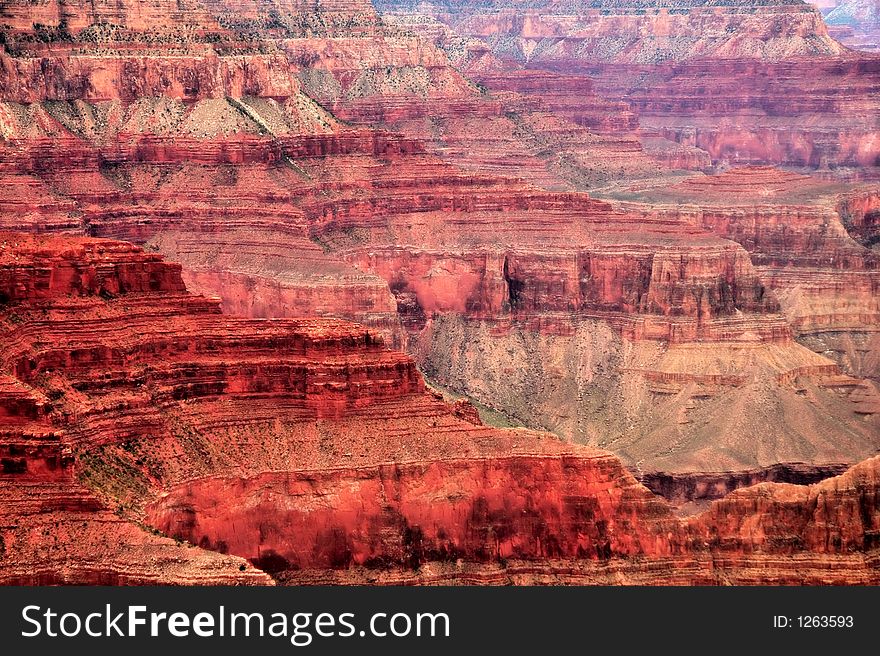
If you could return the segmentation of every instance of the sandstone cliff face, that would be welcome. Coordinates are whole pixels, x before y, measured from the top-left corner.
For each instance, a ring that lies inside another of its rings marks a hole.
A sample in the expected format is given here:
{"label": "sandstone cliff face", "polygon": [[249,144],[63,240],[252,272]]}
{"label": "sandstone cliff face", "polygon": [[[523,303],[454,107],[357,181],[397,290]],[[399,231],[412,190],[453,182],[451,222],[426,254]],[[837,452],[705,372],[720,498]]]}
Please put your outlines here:
{"label": "sandstone cliff face", "polygon": [[[699,198],[704,207],[694,212],[678,204],[666,214],[662,204],[649,211],[634,201],[619,209],[573,194],[530,194],[527,200],[496,188],[492,197],[434,196],[404,201],[404,189],[387,184],[379,224],[364,204],[335,204],[322,229],[322,238],[347,260],[388,280],[411,335],[410,348],[423,370],[439,382],[527,424],[612,450],[647,472],[744,473],[784,463],[841,464],[872,455],[876,449],[875,386],[843,375],[834,362],[793,342],[790,324],[779,312],[805,317],[794,324],[802,337],[810,323],[861,331],[873,330],[873,254],[850,238],[834,208],[834,192],[827,207],[784,206],[787,198],[807,194],[817,184],[810,178],[752,169],[682,183],[682,198]],[[791,291],[805,286],[803,280],[812,280],[817,300],[792,302]],[[703,229],[743,242],[753,253],[749,259],[730,243],[704,236]],[[611,337],[594,344],[600,321],[625,339]],[[762,283],[761,273],[773,280],[784,302]],[[826,438],[843,425],[848,438],[835,442]],[[791,418],[783,427],[773,418],[780,412]],[[754,197],[767,198],[767,207],[754,208]],[[719,204],[710,204],[715,184]],[[761,264],[760,275],[752,267],[752,258]],[[831,283],[838,274],[846,283]]]}
{"label": "sandstone cliff face", "polygon": [[55,34],[77,36],[95,26],[107,25],[133,32],[164,32],[168,31],[191,32],[195,29],[221,31],[231,25],[282,29],[290,19],[320,13],[330,16],[341,14],[373,14],[370,3],[359,0],[328,0],[317,7],[312,3],[295,0],[160,0],[152,2],[141,0],[101,0],[86,2],[82,0],[50,0],[36,4],[22,0],[8,0],[0,10],[3,22],[15,31],[51,34],[50,28],[57,28]]}
{"label": "sandstone cliff face", "polygon": [[704,57],[749,57],[780,59],[800,55],[840,53],[843,48],[830,37],[818,11],[811,5],[801,2],[735,2],[719,6],[704,2],[676,2],[674,7],[659,7],[652,3],[598,1],[571,4],[548,2],[539,7],[505,1],[473,5],[455,2],[414,3],[407,0],[390,0],[378,4],[381,10],[427,13],[446,22],[462,34],[486,38],[504,56],[539,63],[570,60],[611,61],[618,63],[654,63]]}
{"label": "sandstone cliff face", "polygon": [[774,483],[763,484],[735,492],[723,500],[713,503],[710,511],[691,521],[691,527],[721,551],[788,554],[807,549],[816,553],[853,553],[875,548],[878,538],[877,457],[857,465],[841,475],[808,487]]}
{"label": "sandstone cliff face", "polygon": [[749,252],[763,279],[770,284],[796,334],[803,336],[839,331],[874,332],[878,319],[877,293],[879,276],[877,254],[867,247],[873,240],[876,185],[866,185],[862,190],[845,192],[841,185],[767,167],[742,167],[719,175],[696,177],[663,190],[653,190],[643,197],[644,205],[650,205],[651,214],[685,216],[718,234],[742,244]]}
{"label": "sandstone cliff face", "polygon": [[[76,467],[66,420],[59,421],[57,406],[67,392],[53,385],[39,389],[10,374],[15,367],[7,364],[2,377],[0,455],[0,518],[0,583],[27,585],[87,584],[266,584],[272,581],[241,559],[203,552],[155,534],[122,518],[75,478]],[[76,305],[74,298],[148,293],[173,294],[183,290],[178,268],[166,265],[127,244],[61,239],[32,239],[18,235],[4,235],[1,255],[4,345],[13,346],[15,327],[24,328],[18,310],[42,306],[41,314],[54,300]],[[45,332],[37,327],[36,335],[45,337]],[[87,357],[85,349],[76,357]]]}
{"label": "sandstone cliff face", "polygon": [[[364,363],[359,373],[351,362],[308,373],[290,361],[261,362],[259,356],[243,363],[242,354],[283,346],[305,358],[317,347],[326,359],[362,345],[369,360],[370,338],[366,331],[342,332],[334,325],[288,324],[288,330],[264,324],[256,333],[234,336],[236,322],[222,319],[216,304],[185,294],[179,265],[169,264],[126,243],[61,237],[37,238],[7,233],[2,240],[3,345],[8,348],[4,362],[0,487],[3,523],[0,582],[21,584],[268,583],[272,580],[239,558],[217,555],[158,536],[123,516],[124,483],[132,484],[132,472],[124,462],[94,464],[98,447],[156,433],[162,424],[160,406],[181,398],[193,399],[227,389],[243,398],[255,394],[265,396],[280,384],[307,409],[316,390],[356,386],[352,398],[381,393],[379,387],[421,390],[421,380],[410,365],[393,358],[377,366]],[[118,473],[117,488],[102,488],[89,474],[91,468]],[[203,372],[199,375],[179,357],[192,349],[203,354]],[[236,363],[217,361],[216,354],[223,339],[239,355]],[[338,409],[347,404],[337,391],[325,400]],[[368,368],[376,380],[355,382]],[[351,382],[338,383],[340,374]]]}
{"label": "sandstone cliff face", "polygon": [[[769,582],[876,582],[877,458],[812,488],[763,488],[786,506],[761,508],[757,518],[768,533],[800,530],[808,539],[784,549],[730,527],[720,505],[686,523],[674,517],[669,506],[646,490],[607,452],[570,445],[548,435],[525,430],[501,430],[482,425],[460,404],[452,406],[426,391],[410,357],[388,351],[366,329],[332,320],[240,320],[219,315],[216,303],[188,295],[181,287],[180,269],[128,245],[102,240],[5,234],[1,267],[9,296],[2,315],[3,500],[2,582],[9,583],[268,582],[264,575],[234,556],[242,556],[284,582],[438,581],[456,571],[465,580],[688,583],[751,582],[758,571]],[[201,546],[184,546],[146,532],[135,521]],[[824,496],[836,514],[810,515],[815,495]],[[743,512],[751,507],[746,493],[722,501]]]}
{"label": "sandstone cliff face", "polygon": [[[414,571],[362,567],[338,570],[306,569],[286,573],[280,578],[287,583],[379,583],[562,584],[729,584],[738,585],[771,584],[840,584],[845,582],[872,585],[877,583],[876,523],[878,517],[876,499],[877,457],[859,464],[842,475],[810,486],[768,482],[730,495],[723,500],[714,502],[709,510],[681,522],[685,535],[675,531],[666,536],[676,545],[673,557],[658,557],[644,554],[636,561],[619,558],[605,560],[549,558],[538,561],[513,557],[502,562],[460,563],[427,562]],[[650,575],[634,563],[639,561],[650,563]]]}
{"label": "sandstone cliff face", "polygon": [[79,0],[54,0],[38,3],[33,3],[20,0],[9,0],[0,9],[0,16],[5,24],[20,32],[38,32],[61,26],[65,33],[76,33],[97,24],[110,24],[133,30],[167,29],[173,23],[195,27],[219,27],[210,18],[201,3],[189,0],[160,0],[156,2],[145,2],[141,0],[83,2]]}
{"label": "sandstone cliff face", "polygon": [[[416,568],[430,561],[451,562],[461,559],[485,563],[510,558],[541,561],[546,558],[605,560],[639,554],[669,554],[666,531],[679,531],[664,505],[633,481],[615,461],[580,455],[498,455],[490,459],[452,459],[430,463],[404,463],[346,471],[267,474],[246,480],[214,478],[175,488],[147,512],[148,521],[165,532],[211,548],[222,537],[224,550],[243,555],[272,572],[355,567]],[[202,508],[219,507],[219,512],[204,514]],[[294,540],[288,527],[298,526]],[[224,500],[236,498],[235,507]]]}
{"label": "sandstone cliff face", "polygon": [[[594,79],[596,93],[606,101],[627,103],[646,137],[656,137],[707,153],[714,163],[771,163],[808,167],[835,166],[874,167],[877,161],[876,57],[853,54],[830,36],[818,11],[810,3],[730,3],[723,7],[682,1],[669,8],[650,3],[593,2],[573,11],[570,5],[549,4],[540,10],[503,2],[474,6],[449,3],[418,4],[392,1],[379,6],[393,13],[391,18],[443,44],[456,58],[462,68],[477,75],[522,67]],[[689,167],[700,160],[679,156],[671,160]]]}
{"label": "sandstone cliff face", "polygon": [[345,316],[381,333],[389,345],[399,349],[405,342],[394,297],[383,279],[366,273],[330,256],[311,240],[304,238],[298,240],[289,235],[264,232],[257,235],[243,229],[210,233],[162,232],[149,242],[149,247],[158,249],[167,257],[184,264],[183,277],[188,289],[195,292],[203,290],[209,295],[221,292],[221,308],[228,314],[258,318],[328,316]]}
{"label": "sandstone cliff face", "polygon": [[1,64],[3,71],[0,93],[5,101],[28,103],[47,101],[133,101],[143,97],[164,96],[188,101],[246,95],[287,99],[298,92],[298,85],[277,48],[259,47],[223,26],[221,17],[202,2],[68,2],[59,0],[45,3],[8,2],[3,5],[4,47]]}
{"label": "sandstone cliff face", "polygon": [[0,63],[4,70],[3,83],[0,90],[4,100],[20,103],[81,100],[91,102],[119,100],[130,102],[142,97],[161,96],[184,100],[196,100],[248,95],[283,99],[296,95],[299,89],[296,79],[285,73],[286,59],[269,56],[220,56],[211,53],[172,60],[153,56],[124,55],[97,60],[92,57],[73,54],[44,58],[11,58],[4,55]]}
{"label": "sandstone cliff face", "polygon": [[[332,97],[334,113],[350,121],[388,129],[423,141],[432,152],[463,169],[478,174],[520,178],[547,189],[587,188],[617,176],[634,177],[656,176],[664,163],[696,169],[709,162],[697,155],[691,160],[684,157],[679,161],[649,152],[638,136],[636,117],[623,103],[607,102],[596,93],[588,79],[545,72],[499,69],[489,73],[474,71],[459,63],[458,68],[476,83],[466,94],[456,93],[453,85],[433,81],[434,93],[409,85],[400,93],[384,88],[371,89],[370,94]],[[325,102],[324,91],[308,88]],[[672,145],[669,141],[658,137],[654,143]],[[348,53],[349,66],[359,59]]]}
{"label": "sandstone cliff face", "polygon": [[[851,199],[849,224],[834,218],[834,211],[791,202],[757,203],[775,175],[710,176],[708,183],[691,180],[669,193],[671,207],[646,209],[641,192],[668,186],[661,164],[702,168],[747,142],[768,149],[755,157],[779,158],[788,148],[763,137],[698,149],[671,123],[647,123],[635,112],[673,112],[711,124],[719,113],[754,116],[755,102],[786,125],[816,126],[784,112],[777,99],[800,84],[808,65],[726,60],[722,69],[690,58],[680,64],[602,64],[594,83],[567,60],[561,71],[532,70],[470,41],[469,54],[458,58],[447,33],[440,45],[381,23],[360,3],[332,3],[319,12],[298,3],[248,2],[234,21],[220,2],[157,6],[171,32],[152,36],[153,16],[137,3],[61,3],[70,19],[45,19],[52,32],[21,22],[7,32],[0,113],[3,227],[36,231],[68,231],[147,242],[183,263],[182,277],[192,288],[219,297],[223,309],[259,318],[319,315],[353,319],[382,333],[387,344],[407,349],[439,380],[530,423],[589,443],[611,446],[647,471],[719,474],[728,467],[747,473],[782,461],[805,460],[814,465],[850,463],[874,452],[877,391],[871,383],[844,377],[832,361],[799,347],[791,338],[817,338],[849,375],[876,376],[871,328],[876,318],[875,267],[865,249],[874,235],[871,201]],[[867,126],[864,139],[845,125],[826,135],[845,163],[858,164],[870,178],[873,65],[870,60],[827,60],[810,96],[800,90],[804,112],[844,115]],[[224,360],[187,384],[159,369],[153,379],[163,398],[230,389],[276,393],[299,373],[258,363],[239,368]],[[609,351],[544,368],[519,343],[549,342],[535,353],[552,362],[576,351],[586,328],[611,334]],[[138,414],[151,403],[142,395],[111,418],[138,440],[155,420]],[[778,451],[751,437],[778,409],[810,420],[773,433]],[[730,407],[763,409],[725,427],[723,445],[710,438],[708,426],[723,420]],[[739,85],[716,98],[700,80],[727,67]],[[151,352],[152,346],[88,355],[120,366]],[[62,353],[37,351],[37,376],[58,363],[81,366]],[[634,93],[634,78],[650,89],[674,88],[668,103]],[[736,201],[682,209],[680,199],[714,196]],[[585,403],[581,381],[604,377],[609,384]],[[743,79],[779,71],[755,98]],[[630,201],[624,207],[574,191],[599,185],[598,193]],[[499,359],[481,375],[476,344]],[[800,145],[790,151],[813,163],[819,150]],[[766,11],[803,18],[811,13],[773,5]],[[168,349],[189,351],[194,327]],[[830,423],[839,422],[846,439],[832,444]],[[95,372],[81,384],[95,391],[103,380]],[[640,15],[627,13],[621,22],[634,30]],[[97,26],[111,13],[120,30]],[[455,367],[434,364],[452,352]],[[333,413],[348,406],[336,398]]]}

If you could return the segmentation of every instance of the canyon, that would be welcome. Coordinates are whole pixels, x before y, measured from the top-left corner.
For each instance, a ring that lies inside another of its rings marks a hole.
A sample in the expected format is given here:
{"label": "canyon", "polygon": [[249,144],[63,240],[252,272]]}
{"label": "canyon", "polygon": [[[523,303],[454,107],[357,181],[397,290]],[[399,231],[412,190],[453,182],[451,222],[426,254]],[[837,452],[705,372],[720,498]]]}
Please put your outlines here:
{"label": "canyon", "polygon": [[[316,582],[336,578],[350,582],[445,581],[455,570],[473,582],[540,581],[570,573],[574,581],[697,583],[750,581],[760,569],[762,582],[878,582],[878,457],[813,486],[765,484],[739,491],[691,519],[677,519],[668,504],[638,483],[612,454],[525,429],[499,429],[483,425],[467,402],[450,404],[426,387],[411,358],[385,348],[380,337],[356,325],[333,319],[238,319],[221,314],[217,302],[185,292],[180,267],[123,242],[68,237],[36,237],[1,234],[0,288],[7,299],[2,316],[4,374],[2,580],[7,583],[268,583]],[[757,528],[746,533],[738,515],[747,515]]]}
{"label": "canyon", "polygon": [[813,7],[797,2],[654,5],[599,2],[525,9],[514,2],[420,5],[339,0],[315,6],[285,1],[67,2],[0,4],[0,210],[4,388],[2,581],[9,583],[875,583],[877,568],[877,454],[880,449],[880,263],[877,252],[880,199],[880,60],[840,45]]}
{"label": "canyon", "polygon": [[515,1],[467,5],[455,2],[418,3],[393,0],[379,4],[396,21],[430,37],[459,59],[465,72],[481,72],[486,68],[543,70],[590,78],[604,100],[625,103],[637,113],[643,133],[707,152],[715,164],[779,164],[808,168],[877,166],[878,157],[877,57],[865,51],[849,50],[831,37],[818,9],[805,2],[755,2],[740,0],[719,4],[683,1],[663,8],[651,3],[599,1],[572,5],[547,2],[521,7]]}
{"label": "canyon", "polygon": [[848,0],[841,2],[836,2],[823,9],[824,18],[829,27],[829,33],[845,45],[855,50],[870,52],[877,52],[880,48],[880,5],[874,0]]}

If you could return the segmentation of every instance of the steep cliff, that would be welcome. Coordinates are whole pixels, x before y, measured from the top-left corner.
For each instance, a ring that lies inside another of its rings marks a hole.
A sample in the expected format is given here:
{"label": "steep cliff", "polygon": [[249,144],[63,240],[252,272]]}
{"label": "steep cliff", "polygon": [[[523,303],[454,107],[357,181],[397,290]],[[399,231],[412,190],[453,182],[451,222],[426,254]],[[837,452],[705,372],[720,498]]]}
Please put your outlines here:
{"label": "steep cliff", "polygon": [[815,345],[820,352],[830,353],[841,349],[832,345],[844,335],[864,343],[863,357],[856,360],[841,353],[835,356],[849,372],[876,378],[879,373],[868,363],[876,361],[877,353],[870,346],[880,318],[878,295],[880,271],[876,252],[868,247],[873,244],[876,206],[880,197],[876,184],[868,183],[855,187],[767,167],[742,167],[717,175],[695,177],[666,188],[655,188],[637,193],[638,201],[651,216],[687,217],[719,235],[736,241],[748,250],[761,278],[772,289],[796,335]]}
{"label": "steep cliff", "polygon": [[852,468],[843,474],[808,487],[777,483],[766,483],[735,492],[724,499],[713,503],[710,510],[690,522],[691,528],[719,552],[737,554],[728,557],[732,562],[743,555],[753,553],[784,555],[805,551],[821,554],[843,554],[863,552],[876,548],[879,535],[877,486],[879,459],[875,457]]}
{"label": "steep cliff", "polygon": [[[9,233],[1,236],[0,285],[6,300],[0,320],[3,475],[2,581],[38,583],[264,583],[270,580],[239,557],[284,582],[434,582],[444,580],[529,583],[541,581],[674,583],[767,582],[876,583],[877,458],[812,488],[761,488],[729,497],[707,513],[684,522],[631,476],[610,453],[562,442],[553,436],[526,430],[502,430],[482,425],[464,404],[448,404],[426,389],[410,357],[389,351],[366,329],[336,320],[245,320],[223,316],[215,302],[186,293],[179,268],[126,243],[65,237],[26,237]],[[730,525],[731,518],[750,511],[769,536],[797,531],[806,538],[783,548]],[[827,499],[835,514],[811,515],[815,495]],[[754,508],[748,499],[770,489],[771,504]],[[178,539],[150,535],[148,526]]]}
{"label": "steep cliff", "polygon": [[[707,511],[684,521],[684,541],[678,544],[677,556],[656,558],[646,554],[641,558],[652,564],[650,576],[632,560],[612,559],[599,563],[585,559],[549,558],[540,562],[512,558],[498,563],[428,563],[415,572],[381,572],[364,568],[339,571],[298,571],[283,580],[295,583],[383,583],[558,584],[600,585],[617,584],[790,585],[795,584],[828,585],[851,584],[876,585],[878,578],[877,528],[878,524],[877,489],[878,457],[859,464],[841,475],[810,486],[768,482],[735,493],[713,503]],[[676,531],[668,536],[673,543],[683,537]]]}
{"label": "steep cliff", "polygon": [[[660,138],[707,152],[714,163],[771,163],[813,167],[830,166],[876,167],[877,161],[877,57],[851,52],[831,37],[816,7],[805,2],[677,2],[663,6],[650,2],[541,3],[524,6],[515,2],[468,4],[453,2],[419,3],[391,0],[380,5],[394,20],[443,44],[465,70],[478,75],[521,66],[593,79],[595,92],[607,102],[626,102],[630,112],[638,116],[644,138]],[[679,166],[689,161],[678,155]]]}
{"label": "steep cliff", "polygon": [[[697,59],[675,64],[607,64],[593,82],[577,70],[535,70],[469,40],[463,56],[450,33],[435,42],[356,3],[244,2],[233,19],[226,2],[178,3],[47,3],[40,26],[17,19],[5,24],[0,115],[0,226],[34,232],[65,231],[144,242],[183,263],[182,278],[195,290],[219,297],[222,309],[258,318],[320,316],[357,320],[404,350],[440,382],[527,422],[588,443],[608,445],[651,474],[698,473],[747,481],[756,470],[797,461],[817,468],[852,463],[872,453],[876,442],[876,388],[860,378],[874,376],[875,268],[869,250],[875,231],[870,186],[845,183],[831,197],[847,211],[754,200],[755,182],[741,174],[682,180],[667,167],[706,168],[710,154],[658,123],[648,130],[628,99],[602,97],[615,88],[633,95],[633,75],[651,89],[692,66],[703,93],[668,105],[690,118],[714,101]],[[812,96],[801,88],[803,111],[833,113],[866,127],[867,138],[830,136],[861,168],[851,176],[870,178],[873,65],[869,59],[833,59],[824,55]],[[743,62],[724,59],[737,80],[776,65],[782,86],[766,83],[760,97],[799,87],[805,67],[763,56]],[[717,111],[753,116],[754,96],[745,85],[717,101]],[[735,6],[718,15],[775,13],[809,18],[809,10]],[[589,329],[609,340],[584,361],[572,357]],[[799,419],[755,439],[757,417],[774,424],[782,410]],[[669,207],[645,207],[643,191],[668,189]],[[585,401],[581,381],[602,379],[608,384]],[[814,130],[819,123],[784,114],[779,122]],[[693,196],[710,198],[699,211],[678,207]],[[729,406],[759,409],[727,423]],[[224,385],[221,367],[202,386]],[[818,356],[791,340],[809,338]],[[837,65],[847,93],[831,82]],[[710,425],[722,426],[723,440],[712,439]],[[545,343],[547,347],[526,352],[519,344]],[[134,432],[141,416],[120,420]],[[783,181],[799,194],[808,183]],[[835,421],[845,438],[832,440]],[[643,110],[653,111],[647,90]]]}
{"label": "steep cliff", "polygon": [[800,55],[840,53],[843,48],[830,37],[818,11],[806,2],[736,0],[720,4],[699,0],[684,0],[662,6],[654,2],[595,0],[588,2],[556,2],[524,3],[508,0],[473,4],[453,1],[418,3],[407,0],[384,0],[377,5],[382,11],[426,13],[446,22],[461,34],[485,38],[501,56],[538,63],[581,60],[639,64],[664,62],[706,57],[754,57],[764,59],[782,59]]}

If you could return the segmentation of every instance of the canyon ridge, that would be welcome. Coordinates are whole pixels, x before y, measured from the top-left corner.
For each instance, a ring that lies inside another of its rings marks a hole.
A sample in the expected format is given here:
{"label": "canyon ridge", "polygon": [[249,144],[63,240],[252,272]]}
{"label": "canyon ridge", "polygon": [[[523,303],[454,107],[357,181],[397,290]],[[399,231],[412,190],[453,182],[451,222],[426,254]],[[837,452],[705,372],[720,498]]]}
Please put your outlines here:
{"label": "canyon ridge", "polygon": [[880,58],[871,2],[816,6],[792,0],[539,2],[210,0],[5,2],[0,11],[0,584],[877,584],[880,576]]}

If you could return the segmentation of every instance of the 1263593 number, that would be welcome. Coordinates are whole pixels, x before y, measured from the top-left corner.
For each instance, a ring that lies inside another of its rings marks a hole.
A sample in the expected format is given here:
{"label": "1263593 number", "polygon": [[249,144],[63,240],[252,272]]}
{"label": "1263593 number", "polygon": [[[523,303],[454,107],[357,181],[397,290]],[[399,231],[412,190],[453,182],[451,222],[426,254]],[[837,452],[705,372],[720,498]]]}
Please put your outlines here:
{"label": "1263593 number", "polygon": [[851,628],[855,625],[853,616],[838,615],[838,616],[817,615],[813,616],[798,616],[797,620],[799,628]]}

